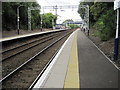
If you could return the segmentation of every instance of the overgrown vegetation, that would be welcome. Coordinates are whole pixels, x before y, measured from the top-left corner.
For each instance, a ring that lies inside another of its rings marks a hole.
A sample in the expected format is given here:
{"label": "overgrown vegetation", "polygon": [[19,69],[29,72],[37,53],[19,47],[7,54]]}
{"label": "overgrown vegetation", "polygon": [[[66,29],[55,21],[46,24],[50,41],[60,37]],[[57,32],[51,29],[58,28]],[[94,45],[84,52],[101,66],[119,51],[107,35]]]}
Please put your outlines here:
{"label": "overgrown vegetation", "polygon": [[43,22],[43,28],[52,28],[52,26],[54,26],[56,24],[57,16],[52,14],[53,13],[47,13],[43,15],[42,14]]}
{"label": "overgrown vegetation", "polygon": [[[20,13],[19,17],[20,15],[20,29],[27,30],[28,28],[28,6],[29,8],[34,7],[40,7],[39,4],[38,4],[35,2],[3,2],[2,5],[2,26],[3,30],[16,30],[17,28],[17,9],[20,5],[19,11]],[[32,29],[40,29],[41,27],[41,19],[40,10],[31,10],[31,25]],[[54,22],[54,24],[55,24],[57,17],[51,13],[46,14],[42,15],[43,19],[42,22],[43,20],[43,28],[51,28],[52,26],[52,18]]]}
{"label": "overgrown vegetation", "polygon": [[[6,30],[17,29],[17,9],[20,5],[21,7],[20,6],[19,10],[20,15],[19,13],[20,16],[20,29],[27,29],[28,27],[28,7],[41,7],[35,2],[28,2],[30,3],[26,2],[3,2],[2,5],[2,20],[3,30]],[[39,19],[39,14],[40,10],[35,10],[37,11],[32,11],[32,18],[31,16],[32,20],[32,24],[33,28],[35,28],[34,25],[35,24],[39,22],[39,21],[38,17]],[[36,20],[33,19],[37,18],[36,19]]]}
{"label": "overgrown vegetation", "polygon": [[[114,36],[115,36],[115,27],[116,27],[115,23],[116,17],[114,9],[114,2],[82,2],[78,5],[80,6],[81,5],[89,5],[90,9],[90,26],[96,30],[97,36],[98,36],[100,37],[102,41],[108,40]],[[85,15],[85,10],[84,8],[80,8],[79,6],[78,12],[83,19],[87,17],[85,17],[86,13]]]}

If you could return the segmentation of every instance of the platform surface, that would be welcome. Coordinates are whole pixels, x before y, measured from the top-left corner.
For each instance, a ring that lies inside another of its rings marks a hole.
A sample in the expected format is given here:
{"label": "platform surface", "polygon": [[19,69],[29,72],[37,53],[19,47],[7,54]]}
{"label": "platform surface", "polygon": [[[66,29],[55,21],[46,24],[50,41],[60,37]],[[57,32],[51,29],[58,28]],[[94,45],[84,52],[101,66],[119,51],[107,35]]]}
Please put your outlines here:
{"label": "platform surface", "polygon": [[80,84],[81,88],[118,88],[119,70],[111,63],[110,62],[95,46],[85,35],[83,32],[79,31],[78,32],[78,52],[79,64],[79,68]]}
{"label": "platform surface", "polygon": [[20,38],[28,37],[31,36],[43,34],[53,32],[61,31],[62,30],[66,30],[64,29],[55,29],[57,30],[45,31],[41,32],[31,33],[21,35],[13,36],[8,37],[0,38],[0,42],[12,40]]}
{"label": "platform surface", "polygon": [[58,53],[53,60],[53,62],[49,68],[50,69],[46,70],[46,73],[44,73],[42,78],[38,80],[38,81],[34,88],[118,88],[119,86],[119,73],[120,71],[110,62],[106,56],[101,53],[101,52],[92,42],[83,32],[78,29],[68,38]]}
{"label": "platform surface", "polygon": [[[34,87],[35,88],[65,88],[63,87],[69,88],[71,86],[75,88],[79,88],[79,75],[78,64],[77,43],[77,31],[76,31],[70,35],[70,36],[63,45],[60,50],[55,57],[52,62],[41,77],[38,81]],[[73,59],[73,58],[75,57],[75,63]],[[75,77],[72,77],[73,76]]]}

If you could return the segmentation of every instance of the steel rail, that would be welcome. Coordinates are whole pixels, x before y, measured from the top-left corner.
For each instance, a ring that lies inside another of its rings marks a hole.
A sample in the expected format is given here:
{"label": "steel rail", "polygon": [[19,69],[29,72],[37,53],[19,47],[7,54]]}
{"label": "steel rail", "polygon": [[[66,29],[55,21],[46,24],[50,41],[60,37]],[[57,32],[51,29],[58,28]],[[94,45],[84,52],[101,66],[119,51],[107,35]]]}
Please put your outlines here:
{"label": "steel rail", "polygon": [[[35,80],[33,82],[28,89],[29,90],[31,90],[37,82],[44,72],[50,64],[60,49],[62,47],[60,47],[52,57],[42,70]],[[70,33],[69,32],[69,34],[70,34]]]}
{"label": "steel rail", "polygon": [[31,90],[37,82],[41,76],[50,64],[55,56],[58,52],[60,48],[59,48],[49,61],[45,66],[37,77],[33,82],[28,89],[29,90]]}
{"label": "steel rail", "polygon": [[[34,43],[41,40],[51,36],[54,34],[44,37],[41,38],[30,42],[28,43],[23,44],[15,47],[1,52],[1,54],[3,54],[7,52],[21,47],[29,44]],[[58,34],[57,32],[55,35]]]}
{"label": "steel rail", "polygon": [[41,42],[30,47],[16,53],[7,57],[2,59],[1,61],[4,61],[8,59],[21,53],[34,47],[39,45],[40,44],[44,43],[45,42],[54,38],[55,37],[57,36],[54,36],[50,38]]}
{"label": "steel rail", "polygon": [[0,84],[1,83],[11,76],[16,72],[21,69],[21,68],[27,64],[31,61],[42,53],[46,50],[48,49],[56,43],[62,39],[66,36],[71,33],[71,32],[67,34],[66,34],[55,41],[53,42],[49,45],[36,54],[25,62],[14,70],[0,80]]}

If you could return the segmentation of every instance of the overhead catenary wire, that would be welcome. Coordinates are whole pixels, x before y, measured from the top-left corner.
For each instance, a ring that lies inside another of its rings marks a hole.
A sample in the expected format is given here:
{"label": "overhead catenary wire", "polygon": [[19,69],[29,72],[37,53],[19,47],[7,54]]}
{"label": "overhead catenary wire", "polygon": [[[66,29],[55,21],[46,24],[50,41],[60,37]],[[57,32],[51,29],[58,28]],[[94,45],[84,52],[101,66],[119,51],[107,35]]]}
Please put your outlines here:
{"label": "overhead catenary wire", "polygon": [[46,0],[45,0],[51,7],[52,5],[52,4]]}
{"label": "overhead catenary wire", "polygon": [[[42,7],[41,8],[42,13],[44,10],[44,13],[54,13],[52,14],[61,16],[61,21],[68,19],[72,19],[72,16],[75,20],[75,16],[77,16],[76,19],[82,19],[76,15],[74,16],[73,17],[73,13],[75,13],[75,12],[78,7],[78,5],[73,2],[75,1],[71,0],[43,0],[45,1],[41,0],[42,3],[41,4]],[[72,15],[71,13],[70,16],[69,18],[69,14],[67,14],[72,12],[73,11]],[[69,12],[67,13],[65,15],[65,12]],[[70,9],[72,10],[67,10]],[[57,5],[57,9],[56,7]],[[66,15],[68,16],[65,16]]]}

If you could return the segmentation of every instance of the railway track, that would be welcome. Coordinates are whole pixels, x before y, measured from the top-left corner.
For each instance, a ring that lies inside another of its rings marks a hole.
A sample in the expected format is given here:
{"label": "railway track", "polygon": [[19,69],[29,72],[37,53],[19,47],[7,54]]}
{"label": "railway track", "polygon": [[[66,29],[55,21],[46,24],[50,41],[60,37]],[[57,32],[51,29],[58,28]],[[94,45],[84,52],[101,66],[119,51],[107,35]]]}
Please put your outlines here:
{"label": "railway track", "polygon": [[5,54],[4,53],[14,49],[21,46],[26,45],[28,43],[29,44],[31,42],[38,41],[36,40],[40,39],[54,35],[65,31],[60,31],[58,32],[48,33],[41,35],[36,35],[33,37],[34,36],[26,37],[25,36],[24,40],[21,38],[20,38],[13,40],[9,41],[11,42],[7,41],[2,42],[2,52],[0,52],[1,54]]}
{"label": "railway track", "polygon": [[[33,52],[34,48],[35,50],[34,46],[37,46],[37,50],[39,45],[39,52],[34,52],[37,53],[30,58],[28,59],[23,58],[26,60],[24,60],[20,63],[20,62],[21,61],[14,59],[18,57],[13,57],[17,55],[13,55],[11,58],[10,56],[10,60],[1,61],[3,62],[3,77],[0,81],[1,82],[3,83],[3,88],[8,88],[14,86],[14,81],[17,80],[17,82],[20,82],[18,83],[16,83],[16,88],[28,88],[30,85],[35,79],[40,72],[49,61],[52,56],[53,58],[53,56],[57,50],[58,49],[56,49],[52,51],[51,50],[54,49],[53,47],[52,49],[50,48],[57,44],[58,43],[57,47],[59,48],[60,46],[63,42],[59,45],[59,43],[58,42],[62,40],[66,37],[67,38],[70,34],[71,33],[73,32],[71,31],[70,30],[68,34],[68,30],[65,35],[64,33],[66,32],[63,33],[55,34],[55,36],[53,36],[53,35],[49,37],[43,38],[43,41],[42,39],[38,40],[39,42],[40,43],[35,43],[38,41],[36,41],[28,42],[31,44],[33,42],[34,44],[34,45],[29,47],[31,51],[31,48]],[[19,57],[24,54],[23,53],[22,51],[22,53],[18,53]],[[44,59],[43,62],[41,59],[46,58],[46,54],[47,56],[48,54],[47,59],[48,60]],[[7,50],[10,51],[15,50],[13,49],[11,50]],[[17,62],[16,66],[15,63],[12,62]],[[28,45],[27,43],[26,45],[22,45],[24,46]],[[51,56],[52,55],[48,55],[49,54],[48,53],[53,55]],[[40,45],[42,44],[44,43],[44,45]],[[19,80],[16,79],[21,78]],[[58,36],[57,38],[54,37]],[[24,55],[26,55],[25,52]],[[24,85],[21,84],[25,83],[24,84]],[[22,47],[21,45],[20,47]],[[50,52],[48,51],[50,50]],[[7,52],[6,50],[5,52]],[[8,57],[7,59],[9,59]],[[21,59],[20,57],[19,59]],[[19,62],[20,64],[18,64]],[[13,67],[14,65],[14,69]],[[32,72],[32,76],[31,74]],[[31,54],[30,55],[31,57]],[[27,77],[24,77],[25,76]]]}
{"label": "railway track", "polygon": [[29,42],[28,43],[24,43],[18,46],[16,46],[12,48],[10,48],[1,52],[1,54],[4,54],[5,53],[13,50],[27,45],[33,43],[37,42],[38,41],[42,40],[48,37],[53,36],[53,34],[51,34],[51,35],[37,39]]}
{"label": "railway track", "polygon": [[[56,37],[58,35],[56,34],[54,35],[52,35],[41,38],[33,41],[19,46],[6,50],[2,52],[3,56],[3,57],[2,61],[6,60],[10,58],[23,52],[34,47],[39,45],[40,44],[52,39]],[[16,52],[17,51],[19,52]],[[15,52],[15,53],[14,54],[14,52]]]}
{"label": "railway track", "polygon": [[[56,34],[56,35],[60,33],[65,32],[66,31],[61,31],[63,32],[58,32],[54,33],[56,32],[46,35],[42,35],[33,37],[34,38],[31,37],[24,40],[22,40],[18,43],[21,45],[18,45],[17,43],[14,45],[12,45],[8,43],[6,44],[5,42],[5,45],[3,41],[2,45],[3,43],[3,48],[2,52],[0,52],[2,54],[6,53],[7,52],[11,51],[18,48],[28,45],[32,43],[39,42],[37,41],[43,40]],[[36,38],[37,38],[37,39],[36,40]],[[32,40],[31,41],[31,39],[32,39]],[[17,40],[17,42],[18,42],[18,41]],[[12,41],[12,43],[13,43],[13,42]],[[20,42],[21,42],[21,43],[20,44]],[[17,45],[16,46],[16,44],[17,44]],[[10,45],[11,45],[11,46],[10,47]]]}
{"label": "railway track", "polygon": [[54,38],[59,35],[61,35],[66,32],[62,32],[62,33],[55,34],[53,35],[52,33],[52,36],[50,36],[40,39],[40,41],[36,40],[38,41],[35,43],[33,42],[29,44],[28,42],[27,46],[19,47],[15,49],[10,50],[12,51],[7,52],[7,54],[5,56],[6,56],[8,57],[4,58],[4,53],[3,55],[2,64],[2,76],[4,77],[5,76],[15,69],[23,63],[28,59],[30,58],[27,56],[34,56],[34,53],[36,53],[43,49],[45,47],[52,41],[54,41]]}

